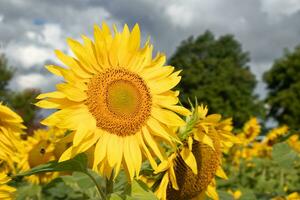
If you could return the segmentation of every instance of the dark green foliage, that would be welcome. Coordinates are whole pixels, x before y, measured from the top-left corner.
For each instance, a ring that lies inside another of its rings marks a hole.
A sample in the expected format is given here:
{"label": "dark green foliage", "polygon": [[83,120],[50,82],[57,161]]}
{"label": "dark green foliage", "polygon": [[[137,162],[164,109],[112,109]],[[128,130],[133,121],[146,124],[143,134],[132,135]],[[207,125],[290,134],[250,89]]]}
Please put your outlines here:
{"label": "dark green foliage", "polygon": [[266,101],[270,108],[269,112],[269,116],[274,118],[281,124],[286,124],[292,128],[296,129],[300,128],[300,70],[300,46],[297,46],[293,52],[286,50],[283,57],[275,61],[272,67],[269,71],[264,74],[264,81],[266,82],[269,92]]}
{"label": "dark green foliage", "polygon": [[187,104],[187,98],[193,99],[196,96],[199,102],[208,105],[210,113],[220,113],[227,117],[233,117],[236,126],[240,126],[252,116],[261,116],[263,112],[263,108],[255,95],[252,95],[256,85],[255,77],[251,72],[247,64],[250,61],[248,53],[242,51],[241,45],[236,41],[232,35],[226,35],[216,39],[212,33],[208,31],[194,39],[193,36],[182,42],[182,43],[171,58],[169,63],[174,66],[183,69],[182,74],[182,80],[179,87],[182,97],[182,103]]}
{"label": "dark green foliage", "polygon": [[239,166],[235,166],[230,162],[226,161],[226,164],[223,165],[229,178],[228,180],[224,180],[218,179],[218,187],[219,191],[236,190],[241,190],[242,194],[241,200],[251,199],[268,200],[278,196],[286,196],[294,192],[299,192],[300,184],[300,178],[299,174],[300,164],[300,157],[287,143],[278,143],[273,146],[272,157],[263,157],[265,158],[254,157],[246,159],[241,158]]}
{"label": "dark green foliage", "polygon": [[1,55],[0,53],[0,101],[4,101],[6,99],[4,99],[7,94],[6,94],[8,90],[7,87],[9,82],[12,78],[14,73],[14,70],[8,66],[7,61],[7,60],[3,54]]}
{"label": "dark green foliage", "polygon": [[34,129],[39,128],[39,119],[38,112],[39,108],[33,104],[37,102],[36,98],[39,93],[40,95],[40,90],[36,89],[26,89],[26,90],[19,92],[11,92],[9,97],[8,98],[8,105],[10,105],[10,107],[14,108],[17,113],[21,115],[24,121],[24,123],[28,128],[29,132],[30,132]]}

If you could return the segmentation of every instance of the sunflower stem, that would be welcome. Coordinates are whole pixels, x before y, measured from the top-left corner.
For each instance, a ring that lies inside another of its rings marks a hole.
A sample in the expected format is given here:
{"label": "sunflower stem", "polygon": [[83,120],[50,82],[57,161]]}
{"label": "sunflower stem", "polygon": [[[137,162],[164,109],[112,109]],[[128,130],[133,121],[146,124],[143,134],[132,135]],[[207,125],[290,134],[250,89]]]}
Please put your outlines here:
{"label": "sunflower stem", "polygon": [[90,174],[91,173],[87,171],[86,174],[87,175],[89,176],[96,186],[97,189],[100,196],[102,200],[106,200],[107,199],[105,193],[102,191],[101,186],[93,176],[94,175]]}

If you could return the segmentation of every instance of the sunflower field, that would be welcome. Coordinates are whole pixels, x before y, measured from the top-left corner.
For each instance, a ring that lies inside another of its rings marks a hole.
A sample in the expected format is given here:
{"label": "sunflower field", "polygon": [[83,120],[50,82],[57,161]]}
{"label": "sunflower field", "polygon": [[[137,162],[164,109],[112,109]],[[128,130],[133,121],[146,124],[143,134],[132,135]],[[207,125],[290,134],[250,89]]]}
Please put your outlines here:
{"label": "sunflower field", "polygon": [[21,200],[74,200],[78,199],[107,200],[201,200],[207,199],[218,200],[300,200],[300,133],[286,125],[281,125],[266,131],[263,124],[255,117],[251,117],[240,127],[234,127],[232,119],[210,111],[210,105],[203,104],[199,98],[192,99],[183,105],[178,99],[183,90],[177,90],[181,80],[181,70],[166,64],[166,55],[159,52],[152,56],[154,49],[149,39],[141,46],[141,33],[137,24],[131,30],[126,24],[120,32],[114,25],[112,29],[105,23],[100,27],[95,24],[93,40],[82,35],[82,43],[72,39],[66,40],[74,56],[67,55],[64,51],[55,50],[56,57],[61,61],[61,65],[45,65],[47,70],[60,78],[61,82],[56,85],[56,91],[39,94],[35,106],[45,109],[51,109],[51,114],[41,120],[42,128],[37,128],[30,134],[31,127],[26,127],[22,118],[5,103],[0,103],[0,200],[14,199]]}

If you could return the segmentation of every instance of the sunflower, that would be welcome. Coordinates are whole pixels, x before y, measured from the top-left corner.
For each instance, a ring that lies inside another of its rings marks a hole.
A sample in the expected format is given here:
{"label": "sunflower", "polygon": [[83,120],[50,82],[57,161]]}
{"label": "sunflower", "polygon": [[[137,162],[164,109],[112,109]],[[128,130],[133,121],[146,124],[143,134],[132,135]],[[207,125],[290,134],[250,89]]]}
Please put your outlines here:
{"label": "sunflower", "polygon": [[20,136],[22,132],[22,131],[25,127],[22,123],[23,121],[21,117],[15,113],[9,108],[5,106],[0,102],[0,150],[1,148],[0,155],[0,160],[1,172],[9,173],[13,172],[14,174],[15,170],[15,165],[13,164],[17,162],[17,158],[15,152],[17,152],[20,148],[21,150]]}
{"label": "sunflower", "polygon": [[174,66],[164,66],[167,57],[159,52],[156,57],[152,58],[153,46],[147,41],[144,47],[140,48],[140,29],[136,24],[131,32],[126,24],[120,33],[115,26],[113,34],[105,22],[102,27],[94,26],[94,41],[82,35],[83,44],[68,38],[68,44],[76,57],[71,57],[57,50],[55,55],[69,68],[64,68],[57,66],[47,66],[49,71],[64,78],[66,82],[56,85],[57,91],[40,95],[37,99],[43,99],[36,104],[42,108],[60,109],[44,120],[43,124],[71,130],[75,132],[71,147],[65,151],[60,160],[65,160],[77,154],[85,151],[95,144],[93,169],[97,170],[103,175],[110,177],[113,170],[116,176],[119,172],[122,165],[127,171],[130,179],[139,174],[143,156],[149,160],[152,166],[156,168],[155,158],[164,159],[157,140],[163,140],[171,144],[176,138],[169,131],[169,127],[183,126],[185,122],[176,113],[188,116],[189,110],[177,105],[179,91],[171,91],[180,81],[179,71],[174,72]]}
{"label": "sunflower", "polygon": [[197,120],[191,133],[183,144],[179,149],[169,156],[168,160],[161,162],[154,173],[163,173],[162,180],[158,180],[161,182],[156,190],[156,194],[158,198],[163,200],[168,199],[168,200],[203,199],[206,195],[214,199],[219,199],[216,190],[215,175],[226,179],[227,177],[221,166],[222,151],[237,142],[238,142],[238,139],[232,135],[231,130],[232,130],[231,119],[228,119],[221,121],[221,116],[217,114],[209,115],[207,116],[208,109],[200,105],[193,114],[197,113]]}
{"label": "sunflower", "polygon": [[[55,156],[55,143],[62,134],[60,133],[63,131],[53,131],[56,129],[45,130],[39,129],[34,131],[34,135],[28,137],[26,141],[22,144],[24,145],[23,149],[19,153],[19,157],[23,159],[18,163],[18,167],[22,173],[23,172],[28,171],[34,167],[54,160],[58,160],[58,157]],[[40,173],[42,174],[32,175],[24,178],[32,183],[39,184],[47,183],[54,178],[58,176],[58,173]]]}
{"label": "sunflower", "polygon": [[257,118],[253,117],[248,121],[244,125],[242,133],[238,134],[238,136],[243,143],[244,146],[248,145],[250,143],[255,140],[256,137],[260,134],[261,128],[260,124],[258,122]]}
{"label": "sunflower", "polygon": [[282,125],[282,126],[275,128],[269,131],[266,136],[264,140],[263,139],[263,143],[264,143],[269,146],[273,146],[273,145],[279,137],[280,137],[288,133],[289,129],[289,127],[285,125]]}
{"label": "sunflower", "polygon": [[3,200],[10,200],[14,199],[14,194],[16,190],[16,189],[12,187],[7,185],[7,184],[10,180],[10,178],[5,175],[7,174],[1,173],[0,174],[0,199]]}

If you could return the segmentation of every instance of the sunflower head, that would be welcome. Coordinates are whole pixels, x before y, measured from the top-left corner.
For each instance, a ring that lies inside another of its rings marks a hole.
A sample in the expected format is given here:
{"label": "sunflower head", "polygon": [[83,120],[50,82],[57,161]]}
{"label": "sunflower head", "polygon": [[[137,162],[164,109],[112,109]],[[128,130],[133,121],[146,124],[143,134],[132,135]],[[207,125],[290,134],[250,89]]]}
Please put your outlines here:
{"label": "sunflower head", "polygon": [[175,160],[175,173],[179,190],[175,190],[173,187],[168,187],[167,196],[168,200],[177,200],[191,199],[197,196],[207,189],[208,185],[212,182],[219,167],[221,163],[221,154],[220,141],[218,137],[212,132],[208,132],[209,136],[212,138],[214,149],[208,145],[201,142],[195,141],[193,142],[192,151],[197,163],[197,169],[198,173],[196,175],[193,171],[185,162],[180,154]]}
{"label": "sunflower head", "polygon": [[[19,156],[21,160],[18,164],[18,168],[22,171],[27,171],[39,165],[44,164],[50,161],[57,160],[54,153],[55,146],[54,146],[57,136],[53,134],[56,133],[52,129],[48,130],[39,129],[39,130],[34,131],[34,135],[31,137],[30,135],[27,139],[23,144],[24,146],[22,152],[19,152]],[[25,178],[30,182],[39,184],[40,183],[47,183],[58,175],[57,173],[41,173],[43,174],[33,175]]]}
{"label": "sunflower head", "polygon": [[157,165],[155,159],[163,160],[163,153],[157,141],[164,141],[170,144],[178,138],[170,133],[169,128],[181,126],[185,123],[176,113],[183,115],[188,115],[189,111],[181,106],[177,106],[179,93],[171,90],[177,85],[181,78],[178,72],[174,72],[174,67],[164,65],[166,58],[164,54],[158,53],[156,57],[152,57],[153,47],[148,40],[142,48],[140,44],[140,32],[138,24],[130,31],[126,24],[121,32],[115,26],[113,31],[104,23],[101,28],[95,25],[94,32],[94,41],[83,35],[83,44],[68,38],[68,44],[76,57],[69,56],[57,50],[55,55],[68,67],[64,68],[52,65],[47,67],[49,71],[64,78],[65,82],[57,85],[57,91],[39,95],[37,99],[43,99],[36,104],[41,107],[58,109],[59,110],[43,121],[44,124],[70,130],[74,132],[71,145],[62,155],[60,160],[66,160],[94,146],[93,169],[98,171],[103,175],[110,177],[112,170],[116,176],[123,165],[130,179],[139,174],[140,169],[143,158],[148,159],[153,167]]}
{"label": "sunflower head", "polygon": [[264,143],[268,146],[273,146],[277,139],[282,136],[288,133],[289,129],[289,127],[285,125],[278,127],[271,130],[267,133],[266,137],[263,141],[263,143]]}
{"label": "sunflower head", "polygon": [[247,145],[254,140],[260,134],[261,128],[260,124],[258,122],[257,118],[253,117],[248,121],[244,125],[242,133],[238,134],[239,139],[243,142],[244,145]]}
{"label": "sunflower head", "polygon": [[[163,172],[164,174],[161,183],[156,192],[158,197],[163,200],[167,199],[170,200],[181,200],[205,197],[205,194],[214,199],[218,198],[216,191],[216,185],[214,179],[216,175],[223,178],[227,178],[221,167],[222,151],[239,140],[231,134],[232,127],[230,119],[222,120],[219,114],[207,115],[208,109],[203,106],[199,106],[193,113],[196,117],[191,117],[188,119],[198,119],[194,124],[194,128],[186,140],[182,141],[183,145],[169,157],[168,162],[165,161],[160,164],[156,173]],[[180,130],[185,133],[185,130]]]}

